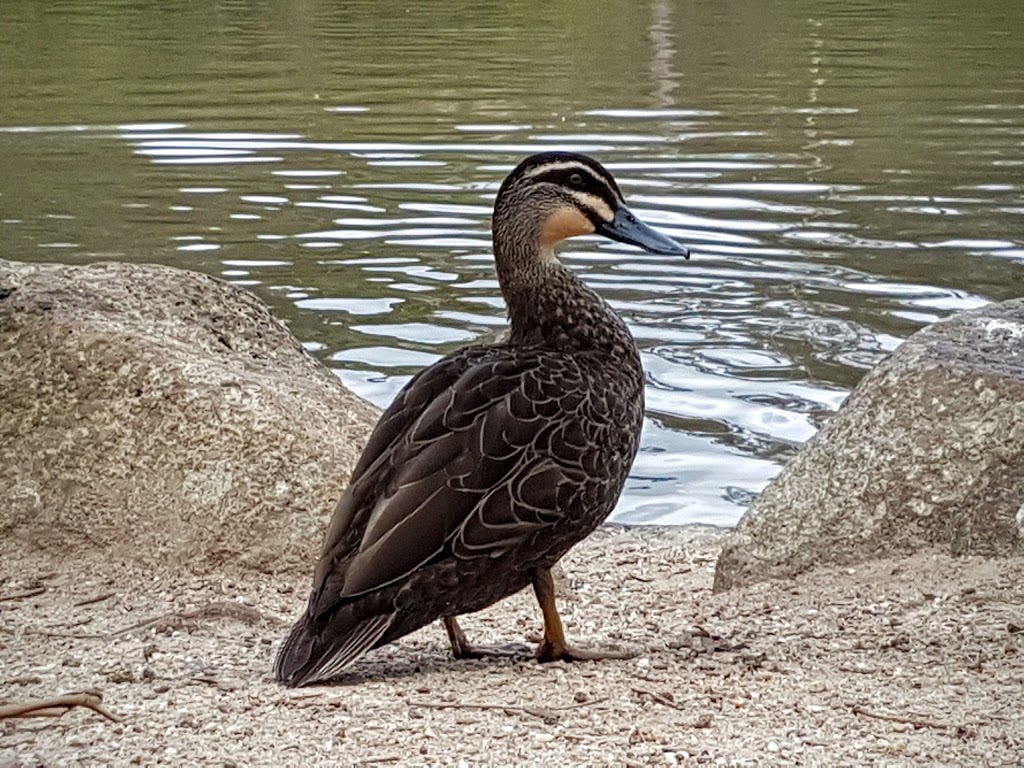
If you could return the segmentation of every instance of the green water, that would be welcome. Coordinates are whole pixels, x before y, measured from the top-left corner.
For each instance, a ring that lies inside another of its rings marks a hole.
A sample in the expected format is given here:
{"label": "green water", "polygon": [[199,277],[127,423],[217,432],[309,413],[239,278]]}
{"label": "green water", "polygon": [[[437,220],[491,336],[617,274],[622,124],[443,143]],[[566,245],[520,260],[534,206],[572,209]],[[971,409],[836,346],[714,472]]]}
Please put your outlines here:
{"label": "green water", "polygon": [[256,291],[352,389],[383,405],[413,371],[454,347],[498,333],[505,319],[489,256],[488,211],[499,182],[519,158],[536,150],[559,147],[589,152],[613,170],[637,213],[694,249],[692,261],[676,262],[590,239],[572,243],[563,256],[629,320],[650,374],[644,446],[615,517],[623,521],[732,523],[796,447],[809,437],[868,369],[919,327],[955,311],[1024,294],[1024,2],[575,2],[561,3],[171,2],[5,0],[0,11],[0,257],[81,263],[104,259],[162,262],[215,274]]}

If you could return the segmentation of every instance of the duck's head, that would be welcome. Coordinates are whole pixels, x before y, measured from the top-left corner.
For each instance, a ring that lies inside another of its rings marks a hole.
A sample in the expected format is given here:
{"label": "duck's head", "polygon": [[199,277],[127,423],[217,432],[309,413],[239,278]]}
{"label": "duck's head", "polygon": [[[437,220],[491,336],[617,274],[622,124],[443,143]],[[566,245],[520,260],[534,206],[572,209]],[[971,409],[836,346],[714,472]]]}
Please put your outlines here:
{"label": "duck's head", "polygon": [[494,233],[496,251],[504,251],[506,246],[528,248],[543,261],[554,260],[554,246],[567,238],[594,233],[659,254],[689,258],[687,249],[643,223],[625,205],[621,191],[611,174],[596,161],[582,154],[566,152],[545,152],[528,157],[519,164],[503,182],[495,202]]}

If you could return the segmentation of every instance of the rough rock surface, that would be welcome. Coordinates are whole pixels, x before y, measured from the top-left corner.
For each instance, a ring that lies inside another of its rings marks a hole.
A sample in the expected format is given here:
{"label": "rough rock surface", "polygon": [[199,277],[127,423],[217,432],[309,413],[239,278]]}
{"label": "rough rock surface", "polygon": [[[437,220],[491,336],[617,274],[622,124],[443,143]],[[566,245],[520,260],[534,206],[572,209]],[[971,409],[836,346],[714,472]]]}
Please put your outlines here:
{"label": "rough rock surface", "polygon": [[953,554],[1005,555],[1024,552],[1024,301],[1019,299],[963,313],[920,330],[866,377],[840,409],[752,505],[725,546],[716,569],[715,588],[719,590],[767,578],[786,577],[818,565],[850,563],[932,546]]}
{"label": "rough rock surface", "polygon": [[310,568],[325,524],[378,413],[347,391],[330,372],[307,355],[286,328],[251,294],[207,276],[161,266],[106,263],[81,267],[0,262],[0,534],[5,539],[58,556],[116,562],[171,563],[194,570]]}
{"label": "rough rock surface", "polygon": [[[290,622],[303,609],[308,573],[271,577],[251,570],[236,579],[134,569],[107,572],[35,554],[0,558],[0,702],[22,703],[72,691],[98,690],[118,723],[81,708],[57,718],[0,720],[0,765],[405,766],[1017,766],[1024,757],[1024,614],[1024,558],[956,558],[936,553],[813,571],[786,582],[767,582],[713,596],[710,583],[722,534],[701,529],[605,529],[570,551],[565,563],[572,594],[560,602],[569,638],[583,646],[618,643],[640,652],[633,660],[541,665],[524,656],[455,662],[438,623],[362,658],[338,685],[287,690],[270,679],[271,659]],[[528,590],[462,622],[471,640],[487,645],[527,641],[540,630],[539,609]]]}

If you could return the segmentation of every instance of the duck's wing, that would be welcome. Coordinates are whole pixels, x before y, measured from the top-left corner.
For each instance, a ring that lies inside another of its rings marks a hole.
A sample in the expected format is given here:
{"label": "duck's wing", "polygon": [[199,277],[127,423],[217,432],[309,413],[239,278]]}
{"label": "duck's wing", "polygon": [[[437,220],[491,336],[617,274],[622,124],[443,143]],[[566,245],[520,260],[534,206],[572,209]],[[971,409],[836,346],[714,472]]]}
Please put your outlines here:
{"label": "duck's wing", "polygon": [[576,359],[555,354],[480,348],[459,352],[424,371],[411,381],[379,421],[332,520],[317,568],[307,611],[284,642],[275,662],[275,676],[292,687],[332,678],[385,637],[398,613],[382,589],[404,580],[424,565],[494,557],[517,548],[579,499],[579,489],[593,481],[593,467],[587,465],[607,442],[602,418],[580,419],[579,412],[615,408],[611,398],[584,395]]}
{"label": "duck's wing", "polygon": [[411,382],[381,420],[336,511],[316,571],[309,613],[315,616],[336,605],[403,579],[416,569],[440,557],[474,558],[498,556],[557,518],[557,511],[583,480],[582,460],[588,444],[572,415],[583,399],[569,384],[579,382],[570,362],[541,361],[523,353],[500,355],[484,353],[442,361]]}

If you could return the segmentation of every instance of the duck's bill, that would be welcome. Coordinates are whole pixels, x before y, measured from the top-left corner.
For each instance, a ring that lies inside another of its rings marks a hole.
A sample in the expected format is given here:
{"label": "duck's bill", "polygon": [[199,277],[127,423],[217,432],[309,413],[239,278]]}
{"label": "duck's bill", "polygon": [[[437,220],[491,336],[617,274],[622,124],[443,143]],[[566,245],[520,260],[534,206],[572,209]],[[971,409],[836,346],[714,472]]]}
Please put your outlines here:
{"label": "duck's bill", "polygon": [[596,233],[614,240],[637,246],[653,253],[665,255],[681,256],[688,259],[690,254],[686,248],[642,222],[627,208],[623,206],[618,209],[613,220],[608,223],[602,223],[596,227]]}

